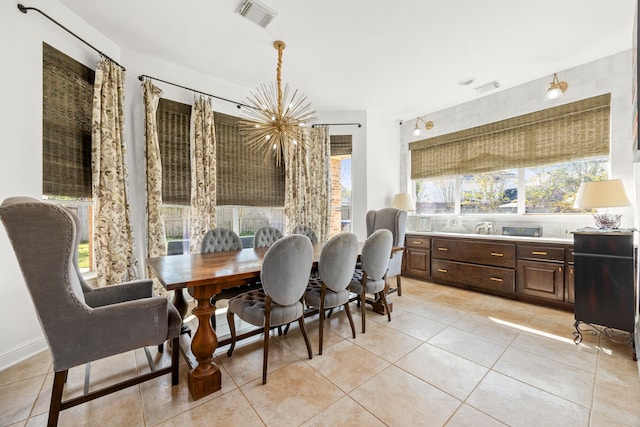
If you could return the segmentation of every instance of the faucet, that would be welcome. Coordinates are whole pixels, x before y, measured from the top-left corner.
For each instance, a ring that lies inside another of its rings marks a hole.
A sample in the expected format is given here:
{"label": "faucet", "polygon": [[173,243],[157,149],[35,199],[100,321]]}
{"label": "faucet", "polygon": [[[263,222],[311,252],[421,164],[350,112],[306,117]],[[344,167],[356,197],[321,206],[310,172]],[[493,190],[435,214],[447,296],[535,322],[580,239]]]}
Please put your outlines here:
{"label": "faucet", "polygon": [[476,223],[476,227],[475,229],[477,234],[491,234],[493,231],[493,226],[492,222],[486,221],[480,221]]}

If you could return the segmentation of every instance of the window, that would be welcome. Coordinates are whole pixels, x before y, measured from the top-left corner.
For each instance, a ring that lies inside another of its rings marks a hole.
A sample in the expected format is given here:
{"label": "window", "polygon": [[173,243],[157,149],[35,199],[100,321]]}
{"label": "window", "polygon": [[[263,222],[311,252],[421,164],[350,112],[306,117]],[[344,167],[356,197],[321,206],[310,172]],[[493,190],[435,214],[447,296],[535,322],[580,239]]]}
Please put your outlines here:
{"label": "window", "polygon": [[78,257],[81,271],[93,271],[91,181],[91,130],[93,89],[95,73],[96,72],[43,42],[43,163],[42,190],[43,198],[63,205],[73,211],[80,220],[80,244]]}
{"label": "window", "polygon": [[[582,213],[583,211],[573,207],[574,199],[581,182],[608,179],[608,158],[594,158],[527,168],[512,169],[451,177],[414,180],[416,203],[416,214],[452,214],[458,212],[464,214],[506,214],[510,213],[545,214],[553,213],[560,214]],[[524,197],[524,212],[518,210],[518,197]],[[456,195],[459,195],[459,203],[456,203]]]}
{"label": "window", "polygon": [[351,169],[352,135],[330,135],[331,153],[331,168],[330,172],[331,188],[331,209],[330,228],[329,235],[333,236],[342,232],[348,232],[352,231],[352,190]]}
{"label": "window", "polygon": [[[216,139],[217,206],[216,211],[216,226],[232,229],[242,237],[244,246],[252,246],[252,237],[258,228],[269,225],[283,230],[284,216],[284,168],[276,166],[274,162],[265,163],[260,156],[243,143],[239,134],[239,117],[214,112]],[[168,248],[168,254],[189,253],[189,226],[191,179],[190,164],[190,130],[191,106],[186,104],[161,98],[157,109],[158,133],[163,172],[163,211]]]}

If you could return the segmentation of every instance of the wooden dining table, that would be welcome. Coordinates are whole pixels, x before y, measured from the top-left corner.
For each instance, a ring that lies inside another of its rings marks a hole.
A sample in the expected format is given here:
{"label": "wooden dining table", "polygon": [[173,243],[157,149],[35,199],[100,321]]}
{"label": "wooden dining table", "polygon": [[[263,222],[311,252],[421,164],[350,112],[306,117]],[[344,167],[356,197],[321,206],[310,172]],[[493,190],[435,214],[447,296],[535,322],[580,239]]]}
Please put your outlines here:
{"label": "wooden dining table", "polygon": [[[216,307],[211,304],[211,298],[223,290],[259,280],[264,256],[268,248],[247,248],[239,251],[217,252],[154,257],[147,259],[147,265],[156,277],[168,291],[175,291],[174,300],[182,311],[180,305],[186,306],[182,298],[182,289],[186,288],[197,304],[192,312],[199,322],[191,341],[190,349],[196,362],[188,360],[191,369],[188,374],[188,386],[192,397],[196,400],[221,389],[221,371],[213,360],[213,355],[218,345],[218,337],[210,322],[210,317],[215,314]],[[316,243],[314,247],[313,264],[317,265],[324,244]],[[185,312],[181,312],[184,318]]]}

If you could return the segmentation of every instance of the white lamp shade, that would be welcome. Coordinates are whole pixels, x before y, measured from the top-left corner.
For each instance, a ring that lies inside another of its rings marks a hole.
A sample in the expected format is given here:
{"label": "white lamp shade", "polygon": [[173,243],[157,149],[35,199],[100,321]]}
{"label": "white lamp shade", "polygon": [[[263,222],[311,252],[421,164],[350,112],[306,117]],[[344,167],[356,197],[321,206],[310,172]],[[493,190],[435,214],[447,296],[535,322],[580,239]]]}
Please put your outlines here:
{"label": "white lamp shade", "polygon": [[546,96],[545,97],[546,100],[551,100],[561,98],[565,97],[564,96],[564,94],[561,89],[558,88],[548,89]]}
{"label": "white lamp shade", "polygon": [[410,194],[404,193],[399,193],[394,196],[392,204],[392,207],[398,209],[408,211],[415,211],[415,205]]}
{"label": "white lamp shade", "polygon": [[588,182],[582,182],[577,194],[574,206],[577,208],[591,209],[629,206],[630,202],[626,194],[622,181],[619,179]]}

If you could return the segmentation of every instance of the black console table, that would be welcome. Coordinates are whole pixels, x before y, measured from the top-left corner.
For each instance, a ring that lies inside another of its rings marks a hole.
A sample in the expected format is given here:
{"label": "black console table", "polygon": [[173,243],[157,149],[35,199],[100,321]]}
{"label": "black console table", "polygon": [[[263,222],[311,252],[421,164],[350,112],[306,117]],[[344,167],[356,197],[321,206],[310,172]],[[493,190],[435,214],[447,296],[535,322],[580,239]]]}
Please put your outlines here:
{"label": "black console table", "polygon": [[[633,343],[633,337],[636,308],[633,230],[604,232],[595,230],[593,231],[579,231],[574,233],[575,295],[575,323],[574,342],[578,345],[582,340],[581,326],[587,326],[594,335],[599,332],[612,341],[627,343]],[[633,355],[635,361],[635,347]]]}

